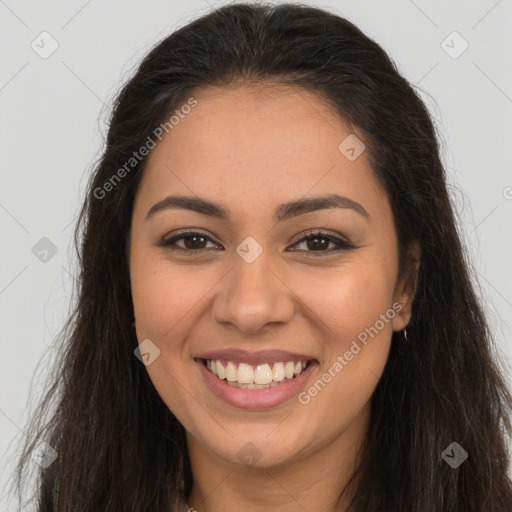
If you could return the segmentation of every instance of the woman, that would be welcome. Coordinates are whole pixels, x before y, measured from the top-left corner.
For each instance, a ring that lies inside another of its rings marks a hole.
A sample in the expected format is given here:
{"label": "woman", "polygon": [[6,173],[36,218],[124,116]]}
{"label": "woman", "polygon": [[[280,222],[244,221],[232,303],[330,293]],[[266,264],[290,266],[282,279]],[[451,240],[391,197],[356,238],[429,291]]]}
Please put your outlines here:
{"label": "woman", "polygon": [[[512,399],[495,358],[484,314],[471,282],[470,267],[457,232],[434,127],[425,106],[382,49],[346,19],[306,5],[269,6],[240,4],[223,7],[181,28],[156,46],[117,96],[103,155],[93,175],[75,234],[81,269],[79,299],[64,332],[65,350],[19,464],[19,488],[34,449],[43,449],[38,502],[41,511],[196,510],[200,512],[245,510],[376,511],[512,511],[512,485],[507,473]],[[36,428],[57,389],[60,399],[43,429]]]}

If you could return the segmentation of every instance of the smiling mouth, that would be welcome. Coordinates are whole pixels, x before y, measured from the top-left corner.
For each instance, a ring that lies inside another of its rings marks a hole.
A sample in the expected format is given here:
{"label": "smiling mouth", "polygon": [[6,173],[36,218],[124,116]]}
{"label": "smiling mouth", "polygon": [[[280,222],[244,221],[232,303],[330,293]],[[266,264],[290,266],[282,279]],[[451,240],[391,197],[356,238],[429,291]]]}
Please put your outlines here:
{"label": "smiling mouth", "polygon": [[293,380],[304,372],[315,360],[301,361],[286,361],[253,365],[224,360],[200,359],[207,369],[220,380],[223,380],[232,386],[243,389],[266,389],[275,387],[285,382]]}

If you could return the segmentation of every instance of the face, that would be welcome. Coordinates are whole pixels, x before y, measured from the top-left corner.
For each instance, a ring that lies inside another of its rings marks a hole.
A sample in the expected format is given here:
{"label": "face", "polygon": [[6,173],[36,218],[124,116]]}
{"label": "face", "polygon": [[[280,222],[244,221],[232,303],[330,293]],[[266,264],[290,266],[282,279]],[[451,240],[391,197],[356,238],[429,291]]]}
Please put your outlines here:
{"label": "face", "polygon": [[[370,168],[367,152],[343,141],[351,134],[363,141],[363,134],[351,131],[315,94],[292,88],[257,89],[243,86],[205,89],[192,94],[198,104],[174,126],[151,153],[135,199],[129,249],[131,283],[138,342],[145,342],[150,354],[146,368],[158,393],[206,456],[235,464],[252,455],[255,465],[267,467],[304,458],[347,434],[355,424],[362,433],[367,421],[371,396],[386,364],[392,332],[405,328],[410,316],[409,298],[398,280],[397,241],[391,207]],[[202,360],[209,352],[243,350],[218,354],[220,359],[233,360],[237,380],[249,367],[262,378],[275,371],[274,380],[282,378],[278,362],[313,360],[301,375],[263,390],[237,388],[209,372]],[[190,209],[170,201],[147,213],[167,196],[185,196],[215,203],[220,211],[210,208]],[[284,204],[335,195],[345,198],[345,202],[307,203],[290,208]]]}

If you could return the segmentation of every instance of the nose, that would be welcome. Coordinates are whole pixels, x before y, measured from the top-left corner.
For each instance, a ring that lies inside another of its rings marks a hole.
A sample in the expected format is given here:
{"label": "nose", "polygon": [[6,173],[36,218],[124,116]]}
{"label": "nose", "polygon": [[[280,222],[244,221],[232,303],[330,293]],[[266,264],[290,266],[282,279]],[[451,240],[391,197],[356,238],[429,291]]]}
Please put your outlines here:
{"label": "nose", "polygon": [[262,255],[250,264],[242,258],[236,256],[233,269],[225,277],[218,292],[214,298],[212,308],[212,316],[214,321],[221,324],[232,324],[241,332],[252,334],[256,334],[262,331],[270,324],[289,322],[294,313],[294,296],[293,292],[275,265],[265,257],[265,250]]}

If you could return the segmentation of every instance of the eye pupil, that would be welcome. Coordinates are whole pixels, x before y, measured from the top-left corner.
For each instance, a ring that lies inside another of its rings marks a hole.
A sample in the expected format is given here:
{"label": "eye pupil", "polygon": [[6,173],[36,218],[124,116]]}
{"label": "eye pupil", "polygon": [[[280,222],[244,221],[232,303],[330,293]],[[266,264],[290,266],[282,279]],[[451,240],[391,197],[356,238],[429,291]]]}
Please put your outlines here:
{"label": "eye pupil", "polygon": [[[309,242],[313,242],[312,243],[308,243],[308,248],[312,249],[317,248],[323,249],[328,248],[329,242],[327,238],[323,236],[314,235],[314,236],[309,238]],[[318,245],[318,241],[323,239],[324,243],[320,244],[320,248]],[[324,242],[327,241],[327,243]]]}
{"label": "eye pupil", "polygon": [[188,236],[184,237],[184,242],[186,247],[192,249],[196,249],[198,248],[197,245],[192,244],[192,245],[187,241],[193,240],[202,239],[204,242],[205,238],[204,236],[198,236],[194,235],[192,236]]}

